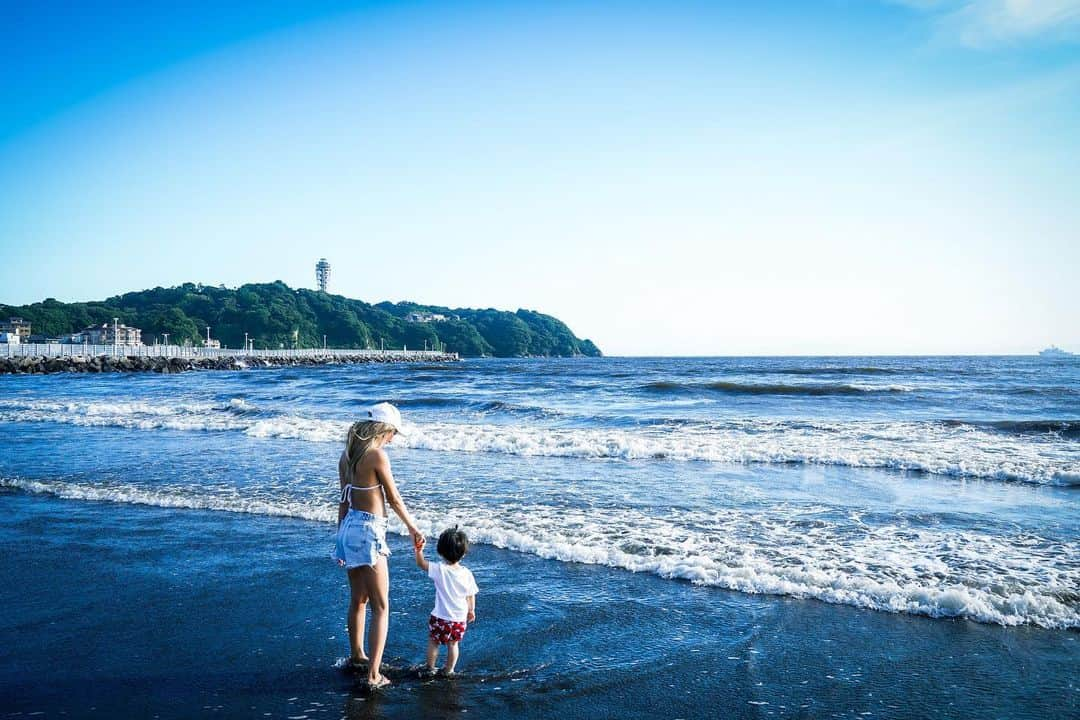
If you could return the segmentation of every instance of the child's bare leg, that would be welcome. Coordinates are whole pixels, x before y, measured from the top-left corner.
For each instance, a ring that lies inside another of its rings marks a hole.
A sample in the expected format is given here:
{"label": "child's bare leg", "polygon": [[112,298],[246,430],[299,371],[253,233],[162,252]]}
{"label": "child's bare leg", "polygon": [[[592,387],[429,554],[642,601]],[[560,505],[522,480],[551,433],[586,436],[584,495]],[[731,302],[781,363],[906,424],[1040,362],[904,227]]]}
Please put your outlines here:
{"label": "child's bare leg", "polygon": [[435,670],[436,666],[439,649],[439,644],[433,639],[429,637],[426,656],[426,667],[430,670]]}
{"label": "child's bare leg", "polygon": [[446,663],[443,669],[446,674],[453,673],[459,654],[459,641],[452,641],[447,644],[447,654]]}

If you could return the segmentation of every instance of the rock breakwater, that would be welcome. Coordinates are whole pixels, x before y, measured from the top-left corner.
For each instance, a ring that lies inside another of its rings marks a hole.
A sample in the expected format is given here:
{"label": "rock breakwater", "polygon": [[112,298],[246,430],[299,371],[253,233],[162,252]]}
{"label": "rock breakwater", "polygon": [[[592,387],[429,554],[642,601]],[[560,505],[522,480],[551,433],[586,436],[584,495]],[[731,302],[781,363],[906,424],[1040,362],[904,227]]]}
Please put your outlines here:
{"label": "rock breakwater", "polygon": [[59,357],[35,356],[0,358],[0,374],[41,374],[67,372],[100,373],[123,372],[144,372],[175,373],[196,370],[239,370],[263,367],[306,366],[345,364],[424,362],[453,362],[459,359],[456,354],[434,354],[426,353],[422,356],[412,357],[400,354],[374,355],[351,355],[345,354],[302,356],[227,356],[202,357],[100,356],[63,356]]}

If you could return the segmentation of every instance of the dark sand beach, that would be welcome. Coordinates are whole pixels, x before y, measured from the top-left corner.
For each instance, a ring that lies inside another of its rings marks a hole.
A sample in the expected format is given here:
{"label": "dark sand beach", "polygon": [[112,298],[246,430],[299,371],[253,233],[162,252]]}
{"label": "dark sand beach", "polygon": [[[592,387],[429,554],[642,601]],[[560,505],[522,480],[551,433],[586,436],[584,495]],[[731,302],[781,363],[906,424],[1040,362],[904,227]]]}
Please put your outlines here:
{"label": "dark sand beach", "polygon": [[562,563],[481,545],[467,559],[481,583],[477,622],[469,629],[457,679],[420,681],[408,669],[422,659],[431,587],[411,563],[407,538],[392,536],[392,616],[388,656],[394,687],[371,695],[359,678],[334,666],[345,651],[343,576],[326,557],[331,528],[323,522],[71,500],[5,490],[0,495],[0,604],[0,702],[5,717],[275,717],[280,718],[553,717],[576,718],[951,717],[1076,718],[1080,696],[1075,670],[1080,634],[1029,627],[1013,628],[877,612],[807,600],[741,594],[600,566]]}

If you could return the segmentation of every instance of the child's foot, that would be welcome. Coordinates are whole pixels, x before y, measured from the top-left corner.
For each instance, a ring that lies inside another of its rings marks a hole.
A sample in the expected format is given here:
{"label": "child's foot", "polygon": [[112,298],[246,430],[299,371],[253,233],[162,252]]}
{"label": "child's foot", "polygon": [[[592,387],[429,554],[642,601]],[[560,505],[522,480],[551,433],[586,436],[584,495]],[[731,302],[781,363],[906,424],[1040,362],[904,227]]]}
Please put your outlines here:
{"label": "child's foot", "polygon": [[438,670],[434,667],[425,666],[420,668],[418,672],[419,677],[424,678],[431,678],[435,676]]}
{"label": "child's foot", "polygon": [[438,671],[441,676],[446,677],[453,677],[457,675],[454,669],[444,668]]}

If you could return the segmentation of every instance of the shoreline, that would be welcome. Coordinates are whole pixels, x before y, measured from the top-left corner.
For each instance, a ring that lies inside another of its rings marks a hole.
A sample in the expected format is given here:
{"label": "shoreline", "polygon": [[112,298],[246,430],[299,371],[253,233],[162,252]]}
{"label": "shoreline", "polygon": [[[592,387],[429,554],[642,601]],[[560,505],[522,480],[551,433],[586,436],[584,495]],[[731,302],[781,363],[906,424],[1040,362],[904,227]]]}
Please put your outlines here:
{"label": "shoreline", "polygon": [[425,354],[414,357],[400,353],[388,354],[368,354],[328,353],[324,355],[291,356],[285,355],[222,355],[207,357],[118,356],[100,355],[48,356],[40,355],[0,358],[0,375],[14,374],[19,375],[65,373],[156,372],[166,374],[202,370],[243,370],[253,368],[381,363],[439,362],[459,362],[457,353]]}

